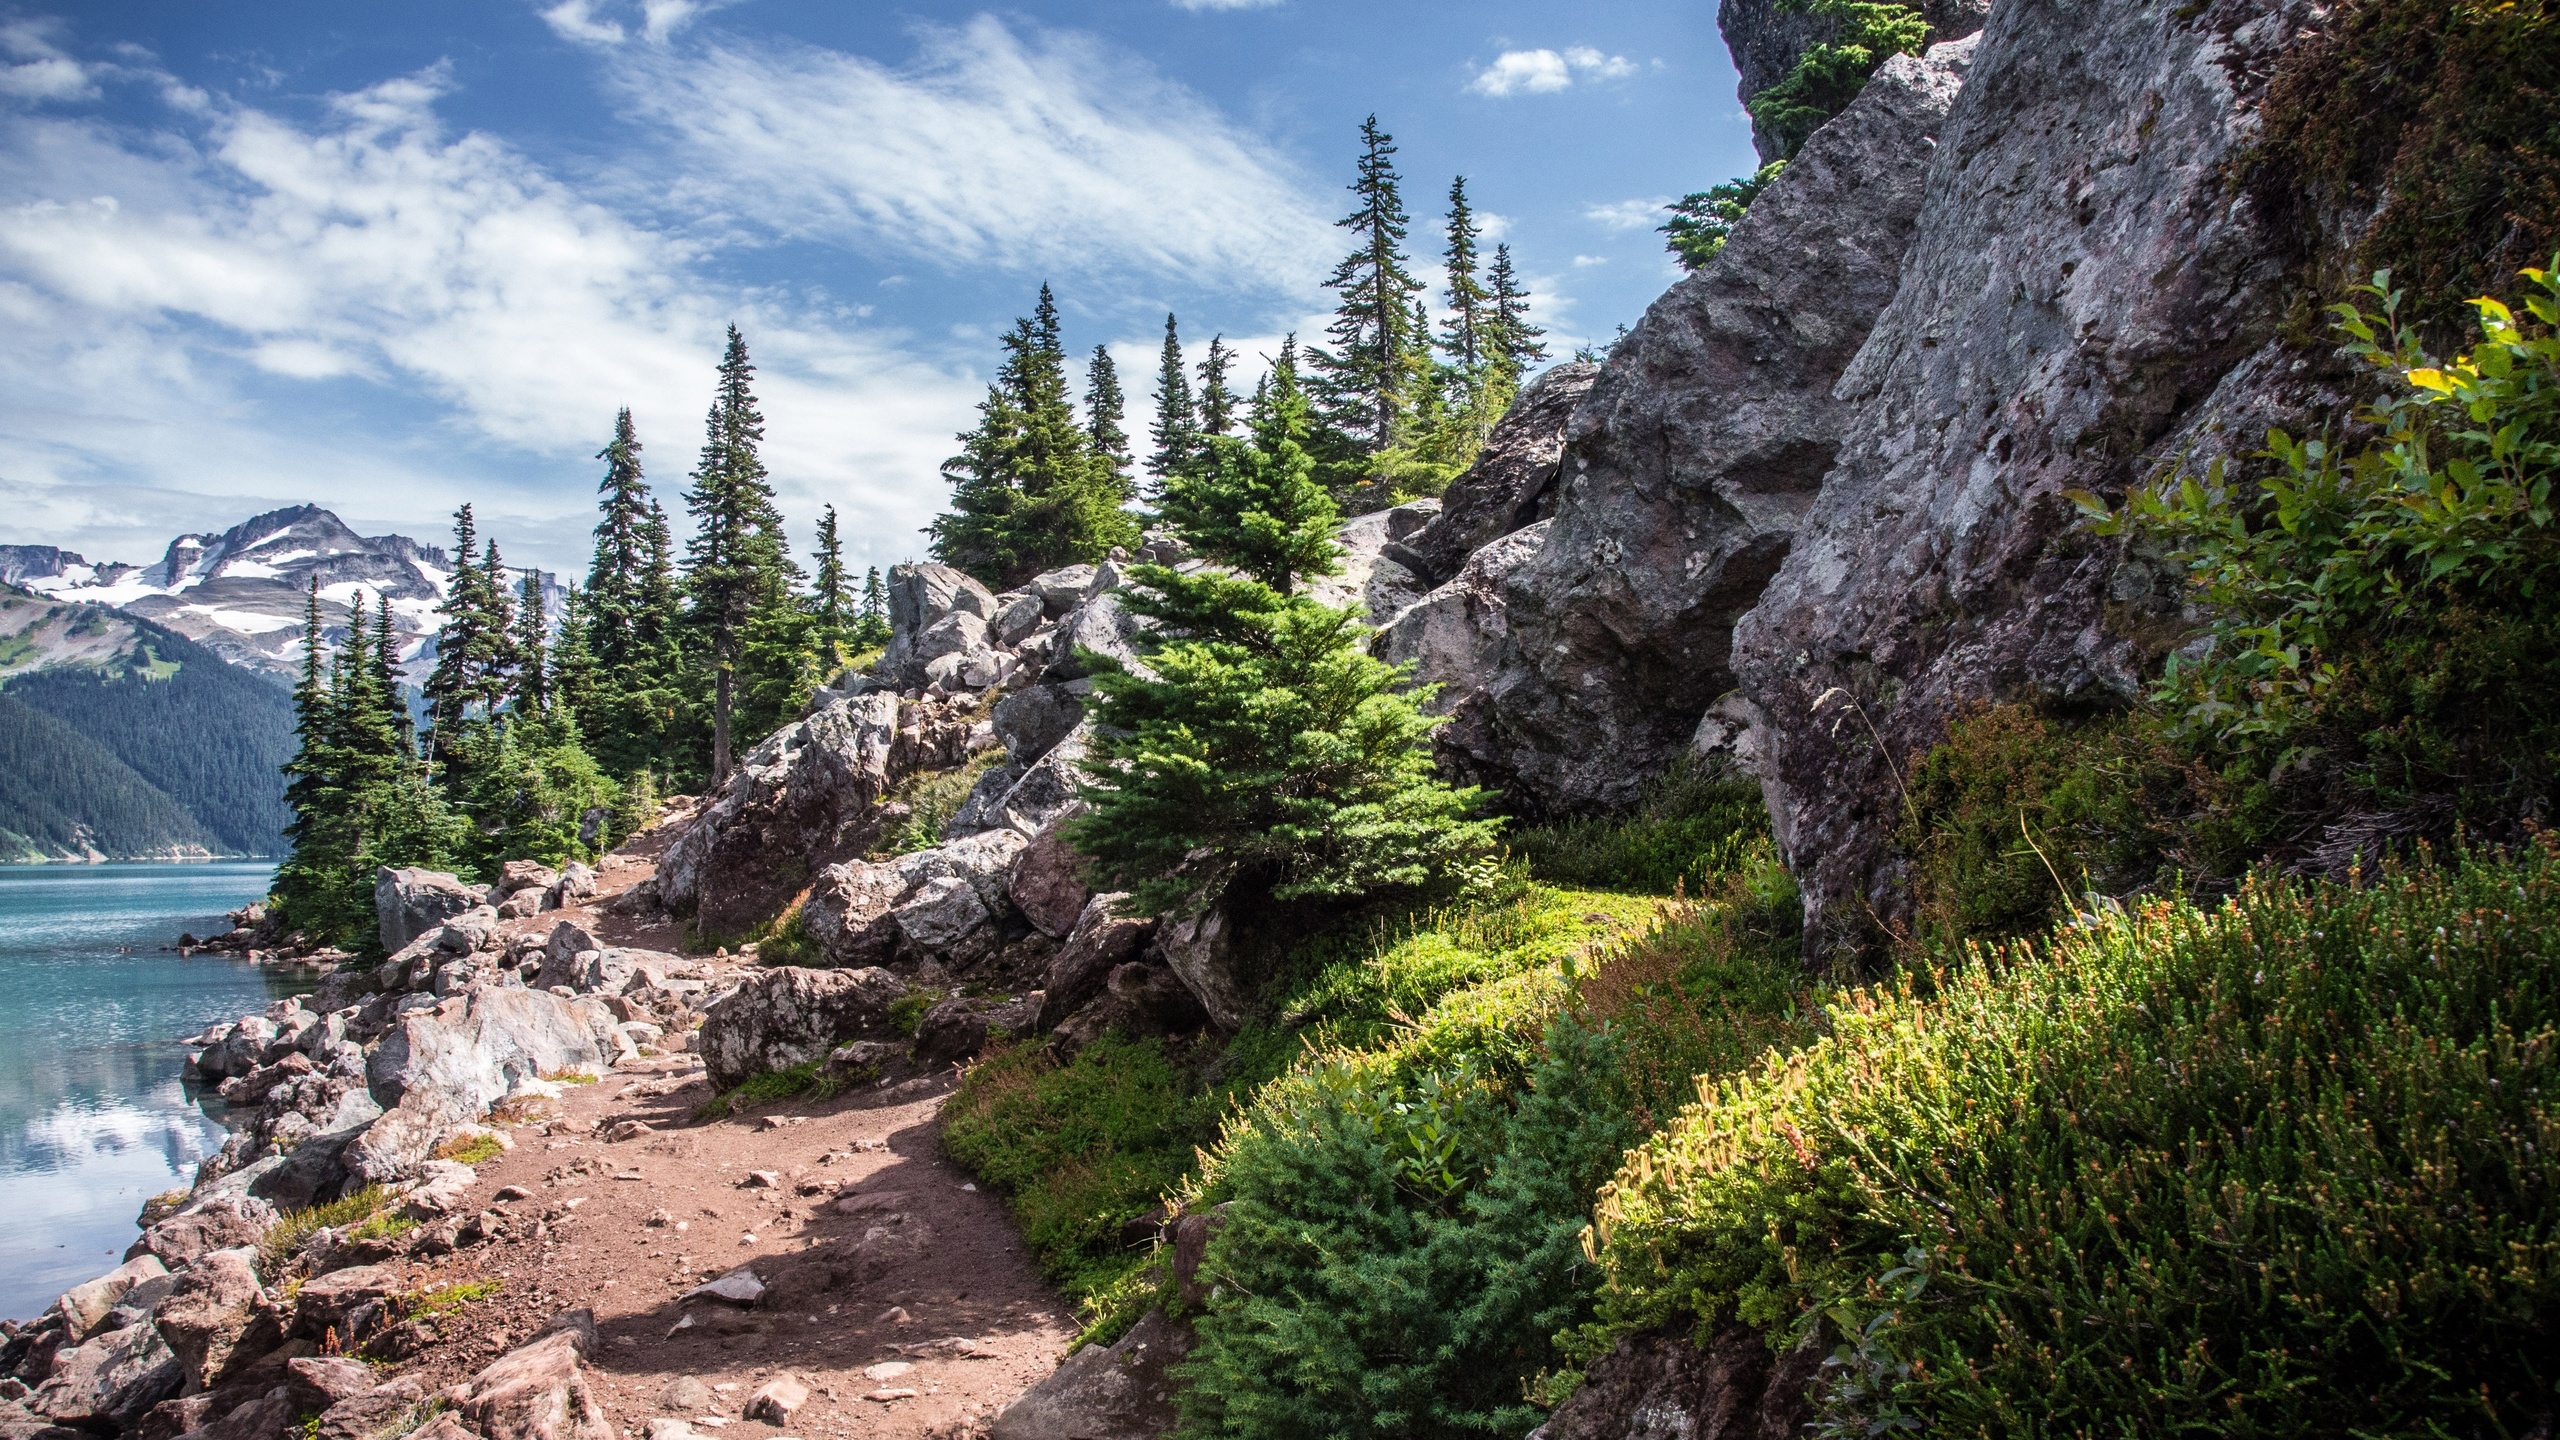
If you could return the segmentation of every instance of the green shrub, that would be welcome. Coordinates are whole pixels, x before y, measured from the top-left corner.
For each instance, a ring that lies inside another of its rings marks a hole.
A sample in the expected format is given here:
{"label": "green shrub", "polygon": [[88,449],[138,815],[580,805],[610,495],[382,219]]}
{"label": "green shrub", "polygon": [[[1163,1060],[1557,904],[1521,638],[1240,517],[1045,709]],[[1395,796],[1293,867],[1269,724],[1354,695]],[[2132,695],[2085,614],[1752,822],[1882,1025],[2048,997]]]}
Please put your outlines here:
{"label": "green shrub", "polygon": [[830,1099],[844,1089],[844,1077],[821,1059],[754,1075],[698,1107],[697,1118],[710,1119],[737,1113],[743,1108],[800,1097],[816,1100]]}
{"label": "green shrub", "polygon": [[770,934],[758,942],[757,959],[759,964],[770,966],[824,966],[825,957],[815,938],[809,933],[802,908],[796,903],[773,928]]}
{"label": "green shrub", "polygon": [[2560,781],[2560,618],[2549,599],[2560,578],[2560,532],[2552,527],[2552,489],[2560,454],[2560,276],[2528,270],[2527,321],[2494,301],[2477,300],[2482,340],[2473,353],[2439,365],[2423,351],[2385,274],[2368,291],[2382,315],[2339,306],[2339,330],[2389,389],[2365,414],[2381,439],[2350,454],[2327,442],[2270,434],[2272,471],[2245,483],[2228,479],[2221,464],[2133,494],[2121,513],[2080,494],[2102,530],[2161,537],[2190,571],[2196,597],[2213,616],[2200,657],[2173,657],[2158,692],[2174,738],[2271,791],[2307,832],[2306,820],[2352,821],[2376,832],[2450,837],[2455,821],[2499,828],[2546,805]]}
{"label": "green shrub", "polygon": [[1093,1316],[1109,1307],[1110,1292],[1149,1257],[1121,1242],[1120,1227],[1154,1209],[1193,1167],[1195,1146],[1210,1136],[1226,1096],[1210,1091],[1157,1040],[1129,1040],[1114,1034],[1098,1039],[1060,1067],[1039,1046],[1026,1044],[997,1050],[970,1068],[945,1110],[944,1145],[954,1160],[1011,1202],[1025,1239],[1047,1275]]}
{"label": "green shrub", "polygon": [[1713,877],[1745,865],[1748,852],[1769,835],[1766,807],[1757,783],[1725,778],[1686,760],[1658,779],[1632,815],[1570,820],[1517,833],[1512,846],[1537,878],[1562,886],[1667,895],[1683,887],[1695,892]]}
{"label": "green shrub", "polygon": [[925,1014],[944,998],[940,991],[918,989],[909,991],[891,1003],[887,1015],[895,1032],[901,1036],[913,1037]]}
{"label": "green shrub", "polygon": [[892,855],[910,853],[942,844],[944,828],[965,804],[982,773],[1004,758],[1004,751],[993,748],[970,755],[961,765],[951,769],[925,773],[906,782],[892,798],[909,806],[912,814],[884,844],[883,853]]}
{"label": "green shrub", "polygon": [[1785,1344],[1816,1314],[1859,1337],[1831,1398],[1837,1428],[1915,1414],[1944,1434],[2516,1435],[2552,1412],[2560,1339],[2560,852],[2545,842],[2509,861],[2390,872],[2368,889],[2263,879],[2212,912],[2165,900],[1978,961],[1924,998],[1917,979],[1832,1009],[1832,1034],[1806,1051],[1699,1087],[1700,1098],[1665,1134],[1632,1154],[1597,1206],[1594,1255],[1607,1273],[1603,1323],[1576,1338],[1582,1354],[1635,1327],[1705,1327],[1736,1315]]}
{"label": "green shrub", "polygon": [[1792,157],[1817,128],[1848,107],[1876,69],[1895,54],[1918,52],[1928,39],[1929,25],[1917,7],[1892,0],[1781,0],[1777,8],[1803,12],[1831,22],[1829,37],[1807,45],[1786,76],[1749,98],[1746,107],[1755,121],[1781,144],[1782,157]]}

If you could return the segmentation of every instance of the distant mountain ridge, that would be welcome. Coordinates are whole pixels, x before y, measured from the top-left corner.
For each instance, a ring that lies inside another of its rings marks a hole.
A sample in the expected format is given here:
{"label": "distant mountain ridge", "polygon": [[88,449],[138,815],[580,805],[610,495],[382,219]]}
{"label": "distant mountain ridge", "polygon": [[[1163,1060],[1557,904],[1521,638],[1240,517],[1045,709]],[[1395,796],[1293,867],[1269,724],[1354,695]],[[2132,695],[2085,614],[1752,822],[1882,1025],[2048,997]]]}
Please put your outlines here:
{"label": "distant mountain ridge", "polygon": [[182,534],[171,539],[158,562],[147,565],[90,561],[78,553],[40,544],[0,546],[0,579],[56,601],[105,605],[157,623],[247,668],[288,676],[298,669],[306,588],[316,577],[321,587],[324,633],[343,634],[351,604],[390,600],[404,660],[414,660],[438,626],[435,612],[450,583],[453,563],[445,551],[401,535],[360,536],[327,508],[304,504],[261,514],[218,534]]}

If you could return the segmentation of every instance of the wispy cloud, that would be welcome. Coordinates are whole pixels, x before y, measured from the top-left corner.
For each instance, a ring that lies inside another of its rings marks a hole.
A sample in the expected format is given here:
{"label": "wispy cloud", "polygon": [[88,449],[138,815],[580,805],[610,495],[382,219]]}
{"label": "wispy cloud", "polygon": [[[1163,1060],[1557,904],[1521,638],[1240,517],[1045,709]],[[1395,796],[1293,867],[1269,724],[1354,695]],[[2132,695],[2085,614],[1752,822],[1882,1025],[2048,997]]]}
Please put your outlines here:
{"label": "wispy cloud", "polygon": [[56,41],[63,27],[57,19],[11,18],[0,22],[0,73],[0,96],[21,100],[56,101],[93,98],[99,91],[90,71],[64,51]]}
{"label": "wispy cloud", "polygon": [[1583,212],[1584,218],[1614,230],[1633,230],[1657,227],[1661,223],[1664,212],[1672,202],[1669,196],[1641,199],[1632,199],[1589,206]]}
{"label": "wispy cloud", "polygon": [[661,45],[700,16],[736,0],[562,0],[538,12],[557,35],[577,43],[610,46],[635,38]]}
{"label": "wispy cloud", "polygon": [[[583,487],[544,486],[491,495],[492,456],[533,454],[584,470],[619,404],[638,410],[662,486],[679,483],[726,322],[737,319],[755,345],[772,436],[768,454],[791,511],[805,520],[822,498],[839,504],[879,557],[899,558],[942,497],[934,469],[976,386],[901,352],[899,335],[867,331],[849,314],[777,308],[701,274],[699,246],[594,205],[519,153],[483,134],[447,134],[434,111],[447,80],[434,68],[335,98],[321,124],[304,126],[253,108],[220,105],[190,143],[168,132],[135,136],[86,119],[21,117],[0,125],[0,179],[13,204],[0,211],[0,325],[21,338],[0,356],[0,485],[17,501],[32,492],[146,493],[157,485],[265,497],[284,487],[431,536],[443,511],[475,491],[493,512],[543,524],[546,563],[573,562]],[[421,397],[438,420],[386,427],[312,425],[316,414],[367,420],[376,393]],[[56,493],[27,501],[39,513],[81,508]],[[157,543],[142,533],[110,553],[140,552]],[[163,539],[172,522],[164,510],[145,523]]]}
{"label": "wispy cloud", "polygon": [[987,264],[1023,272],[1144,272],[1193,284],[1301,289],[1313,282],[1335,243],[1331,225],[1287,162],[1190,93],[1130,59],[1072,33],[1011,29],[989,16],[957,28],[924,28],[917,58],[901,67],[822,48],[728,42],[651,58],[619,71],[628,105],[663,129],[686,172],[673,202],[682,209],[738,217],[766,235],[896,253],[946,269]]}
{"label": "wispy cloud", "polygon": [[1543,48],[1505,51],[1475,76],[1468,87],[1477,93],[1498,98],[1521,94],[1552,93],[1570,88],[1578,80],[1612,80],[1632,74],[1637,67],[1623,56],[1613,56],[1585,45],[1560,50]]}

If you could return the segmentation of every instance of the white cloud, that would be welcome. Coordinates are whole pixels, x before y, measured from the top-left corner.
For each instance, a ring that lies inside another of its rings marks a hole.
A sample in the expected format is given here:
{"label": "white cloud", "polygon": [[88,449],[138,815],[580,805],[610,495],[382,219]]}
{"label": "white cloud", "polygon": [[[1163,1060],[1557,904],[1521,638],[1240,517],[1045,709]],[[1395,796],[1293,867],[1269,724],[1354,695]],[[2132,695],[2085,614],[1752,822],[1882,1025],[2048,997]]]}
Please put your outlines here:
{"label": "white cloud", "polygon": [[1663,212],[1672,202],[1669,196],[1643,199],[1633,199],[1589,206],[1583,212],[1584,218],[1614,230],[1633,230],[1657,227],[1662,221]]}
{"label": "white cloud", "polygon": [[542,19],[563,39],[590,45],[617,45],[635,35],[651,43],[661,45],[700,16],[736,0],[563,0],[539,12]]}
{"label": "white cloud", "polygon": [[[978,386],[902,354],[898,335],[858,330],[849,316],[765,301],[702,277],[700,247],[591,204],[514,150],[483,134],[446,134],[434,111],[446,81],[435,69],[334,99],[324,123],[306,127],[252,108],[220,108],[199,134],[132,134],[93,121],[21,117],[0,123],[0,326],[20,338],[0,352],[0,489],[17,515],[88,516],[64,541],[144,559],[180,524],[166,505],[92,505],[92,498],[166,490],[267,499],[284,488],[432,540],[454,502],[477,497],[503,541],[550,565],[577,562],[588,484],[507,487],[486,477],[522,473],[528,454],[584,481],[617,405],[635,407],[663,495],[679,488],[726,322],[737,319],[754,345],[770,432],[768,459],[791,512],[805,523],[823,499],[839,504],[868,559],[902,559],[943,496],[934,470]],[[366,420],[387,394],[406,418],[424,408],[440,419],[376,427],[326,423],[336,413]]]}
{"label": "white cloud", "polygon": [[1587,268],[1607,265],[1608,261],[1607,257],[1577,254],[1572,258],[1572,265],[1581,268]]}
{"label": "white cloud", "polygon": [[54,41],[62,27],[56,20],[14,18],[0,22],[0,54],[9,58],[0,65],[0,96],[23,100],[70,100],[95,98],[99,91],[89,70],[64,52]]}
{"label": "white cloud", "polygon": [[899,254],[943,268],[992,265],[1021,272],[1137,272],[1215,287],[1294,291],[1313,285],[1335,244],[1332,225],[1287,162],[1186,90],[1082,37],[1054,32],[1016,33],[990,16],[957,28],[924,28],[918,58],[901,68],[839,52],[799,46],[710,45],[697,53],[656,55],[615,71],[629,107],[665,129],[674,157],[690,169],[669,201],[676,210],[742,219],[761,234]]}
{"label": "white cloud", "polygon": [[1614,80],[1635,72],[1635,65],[1623,57],[1609,55],[1588,46],[1574,46],[1561,51],[1546,48],[1505,51],[1474,77],[1468,88],[1480,94],[1500,98],[1522,93],[1551,93],[1567,89],[1577,80]]}

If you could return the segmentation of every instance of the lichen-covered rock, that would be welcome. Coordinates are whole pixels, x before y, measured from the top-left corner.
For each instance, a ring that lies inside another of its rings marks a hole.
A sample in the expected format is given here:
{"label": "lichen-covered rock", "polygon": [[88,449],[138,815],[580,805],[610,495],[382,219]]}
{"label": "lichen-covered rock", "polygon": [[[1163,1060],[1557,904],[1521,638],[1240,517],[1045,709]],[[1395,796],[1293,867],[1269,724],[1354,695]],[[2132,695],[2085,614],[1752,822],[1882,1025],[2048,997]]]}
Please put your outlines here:
{"label": "lichen-covered rock", "polygon": [[1100,995],[1114,969],[1135,958],[1153,934],[1155,919],[1116,915],[1115,907],[1128,898],[1124,894],[1110,893],[1091,896],[1046,971],[1043,1005],[1033,1026],[1036,1031],[1051,1031]]}
{"label": "lichen-covered rock", "polygon": [[188,1266],[214,1251],[255,1244],[280,1216],[271,1204],[246,1193],[210,1188],[194,1195],[176,1212],[147,1226],[128,1252],[128,1258],[147,1252],[171,1267]]}
{"label": "lichen-covered rock", "polygon": [[1703,1349],[1683,1334],[1659,1333],[1629,1338],[1589,1367],[1584,1385],[1555,1410],[1530,1440],[1788,1440],[1804,1434],[1812,1415],[1807,1393],[1819,1370],[1823,1350],[1808,1343],[1779,1356],[1757,1330],[1742,1324],[1726,1324]]}
{"label": "lichen-covered rock", "polygon": [[1440,512],[1420,531],[1385,550],[1430,585],[1449,583],[1477,550],[1552,515],[1560,476],[1567,422],[1598,377],[1600,366],[1594,362],[1569,362],[1549,368],[1530,382],[1490,432],[1475,462],[1444,491]]}
{"label": "lichen-covered rock", "polygon": [[963,943],[988,924],[992,917],[986,902],[964,876],[942,874],[924,882],[892,914],[907,942],[928,955],[945,956],[961,948]]}
{"label": "lichen-covered rock", "polygon": [[756,746],[697,819],[668,847],[656,875],[659,899],[672,913],[695,915],[702,934],[742,934],[772,919],[818,869],[860,853],[878,838],[885,822],[879,802],[900,780],[918,771],[949,768],[964,760],[977,716],[967,705],[937,700],[903,701],[893,692],[875,691],[834,700]]}
{"label": "lichen-covered rock", "polygon": [[83,1344],[56,1352],[47,1378],[28,1398],[27,1407],[36,1414],[60,1424],[82,1428],[120,1429],[130,1427],[154,1406],[176,1394],[186,1380],[183,1366],[152,1323],[143,1323],[104,1333]]}
{"label": "lichen-covered rock", "polygon": [[132,1289],[146,1280],[167,1276],[167,1268],[157,1257],[146,1254],[128,1260],[112,1270],[61,1294],[54,1308],[63,1319],[74,1343],[93,1335]]}
{"label": "lichen-covered rock", "polygon": [[1393,664],[1412,664],[1414,684],[1438,686],[1424,705],[1432,713],[1447,714],[1481,689],[1505,655],[1510,635],[1504,592],[1509,579],[1543,547],[1552,522],[1544,520],[1490,541],[1467,558],[1456,576],[1398,614],[1370,643],[1374,654]]}
{"label": "lichen-covered rock", "polygon": [[2279,55],[2322,10],[2307,0],[2229,0],[2201,21],[2182,8],[2075,2],[2001,7],[1986,26],[1963,99],[1944,128],[1898,294],[1838,390],[1853,419],[1793,553],[1735,634],[1734,666],[1763,722],[1761,775],[1778,838],[1804,885],[1810,953],[1858,943],[1906,907],[1889,841],[1901,807],[1900,779],[1966,702],[2029,699],[2098,705],[2138,694],[2145,656],[2109,625],[2110,606],[2157,617],[2149,583],[2122,591],[2116,549],[2081,530],[2065,489],[2119,492],[2192,445],[2198,459],[2257,445],[2289,366],[2259,364],[2283,324],[2289,239],[2228,176],[2257,133],[2255,106]]}
{"label": "lichen-covered rock", "polygon": [[404,1109],[424,1121],[452,1127],[476,1121],[496,1102],[530,1081],[565,1071],[600,1072],[610,1064],[606,1050],[614,1019],[598,1001],[515,987],[491,987],[403,1016],[391,1025],[367,1060],[370,1095],[386,1112]]}
{"label": "lichen-covered rock", "polygon": [[1311,580],[1304,593],[1316,602],[1353,610],[1373,624],[1382,624],[1429,589],[1428,583],[1393,552],[1403,541],[1419,534],[1441,511],[1438,499],[1427,499],[1361,515],[1341,523],[1334,536],[1338,547],[1336,573]]}
{"label": "lichen-covered rock", "polygon": [[1897,290],[1939,130],[1959,93],[1975,41],[1888,60],[1849,109],[1822,129],[1753,205],[1718,258],[1661,297],[1613,352],[1570,422],[1561,494],[1543,545],[1512,569],[1503,591],[1508,640],[1479,692],[1462,697],[1438,742],[1443,761],[1526,809],[1565,812],[1623,807],[1687,745],[1708,705],[1732,686],[1731,628],[1775,573],[1851,425],[1833,387]]}
{"label": "lichen-covered rock", "polygon": [[376,876],[375,899],[380,940],[386,953],[398,953],[432,928],[485,903],[481,887],[467,885],[453,874],[422,869],[381,867]]}
{"label": "lichen-covered rock", "polygon": [[583,1367],[584,1334],[575,1328],[557,1330],[500,1358],[475,1375],[457,1412],[483,1440],[617,1440],[610,1417],[588,1380]]}
{"label": "lichen-covered rock", "polygon": [[1084,873],[1087,862],[1070,844],[1061,828],[1053,824],[1034,836],[1015,859],[1005,890],[1013,908],[1041,932],[1053,937],[1064,937],[1076,927],[1092,895]]}
{"label": "lichen-covered rock", "polygon": [[1217,1026],[1228,1031],[1239,1030],[1250,1016],[1245,1003],[1246,985],[1236,970],[1235,926],[1222,906],[1213,904],[1191,914],[1165,917],[1155,935],[1151,953],[1180,980]]}
{"label": "lichen-covered rock", "polygon": [[966,572],[938,564],[903,564],[892,567],[887,578],[886,593],[892,636],[876,672],[898,684],[920,684],[922,660],[915,654],[917,639],[944,618],[958,611],[984,622],[995,618],[1000,611],[994,595]]}
{"label": "lichen-covered rock", "polygon": [[1150,1310],[1126,1335],[1109,1347],[1091,1345],[1070,1355],[1050,1376],[1036,1384],[997,1416],[988,1431],[991,1440],[1152,1440],[1170,1432],[1177,1418],[1177,1390],[1170,1371],[1188,1355],[1193,1340],[1188,1327],[1168,1320],[1161,1309]]}
{"label": "lichen-covered rock", "polygon": [[696,1041],[713,1088],[726,1090],[757,1074],[824,1059],[836,1043],[889,1032],[888,1006],[907,992],[906,983],[882,969],[833,970],[781,967],[758,973],[709,1009]]}
{"label": "lichen-covered rock", "polygon": [[1087,652],[1109,658],[1138,673],[1150,673],[1139,658],[1138,645],[1148,625],[1143,618],[1126,609],[1116,591],[1102,591],[1087,598],[1057,625],[1050,638],[1044,678],[1055,683],[1084,678],[1091,672],[1081,656]]}

